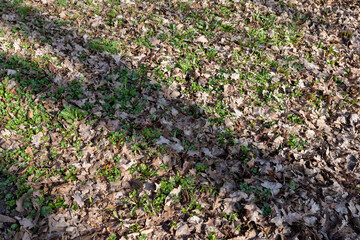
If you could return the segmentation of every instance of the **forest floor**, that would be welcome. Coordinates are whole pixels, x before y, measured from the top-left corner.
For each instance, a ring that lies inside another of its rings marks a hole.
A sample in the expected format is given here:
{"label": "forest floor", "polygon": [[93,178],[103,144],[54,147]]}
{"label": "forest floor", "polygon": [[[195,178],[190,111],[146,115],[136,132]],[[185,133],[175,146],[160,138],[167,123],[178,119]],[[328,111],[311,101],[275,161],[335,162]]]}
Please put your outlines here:
{"label": "forest floor", "polygon": [[69,0],[0,0],[0,239],[277,239],[360,239],[360,133],[360,5],[357,1],[307,0],[259,1],[229,0],[207,1]]}

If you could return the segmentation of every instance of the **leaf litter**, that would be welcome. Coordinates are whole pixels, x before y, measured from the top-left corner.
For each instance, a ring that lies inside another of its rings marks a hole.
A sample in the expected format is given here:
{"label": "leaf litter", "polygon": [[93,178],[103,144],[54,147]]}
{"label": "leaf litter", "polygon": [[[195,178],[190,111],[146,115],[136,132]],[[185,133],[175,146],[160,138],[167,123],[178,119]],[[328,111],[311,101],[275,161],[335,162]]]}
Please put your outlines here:
{"label": "leaf litter", "polygon": [[202,1],[61,1],[30,1],[6,1],[1,3],[0,42],[0,89],[1,233],[4,239],[48,239],[61,237],[65,239],[207,239],[358,239],[360,207],[359,202],[359,78],[359,23],[358,3],[351,1]]}

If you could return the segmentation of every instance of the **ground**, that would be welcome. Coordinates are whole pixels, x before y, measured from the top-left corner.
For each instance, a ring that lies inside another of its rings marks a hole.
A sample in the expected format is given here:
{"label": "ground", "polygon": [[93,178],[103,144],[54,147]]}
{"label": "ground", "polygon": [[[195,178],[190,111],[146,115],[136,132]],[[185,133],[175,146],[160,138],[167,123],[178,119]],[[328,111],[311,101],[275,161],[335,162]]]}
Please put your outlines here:
{"label": "ground", "polygon": [[207,1],[55,0],[1,0],[0,5],[0,232],[2,239],[281,239],[359,239],[360,229],[359,176],[360,134],[360,99],[359,95],[360,61],[360,5],[355,1],[308,0],[261,1],[229,0]]}

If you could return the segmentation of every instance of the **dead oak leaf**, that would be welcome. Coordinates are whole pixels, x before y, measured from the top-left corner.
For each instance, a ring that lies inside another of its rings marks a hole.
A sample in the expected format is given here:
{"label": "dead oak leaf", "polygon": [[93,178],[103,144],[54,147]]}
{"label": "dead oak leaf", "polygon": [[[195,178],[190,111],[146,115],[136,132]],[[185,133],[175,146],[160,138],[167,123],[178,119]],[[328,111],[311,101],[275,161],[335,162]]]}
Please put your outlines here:
{"label": "dead oak leaf", "polygon": [[264,218],[261,214],[261,210],[253,203],[243,206],[246,211],[246,215],[249,219],[249,220],[254,222],[256,223],[260,223],[262,222]]}
{"label": "dead oak leaf", "polygon": [[79,207],[83,207],[84,205],[84,200],[82,196],[79,195],[81,194],[76,193],[78,194],[75,194],[72,196],[74,200],[77,204]]}
{"label": "dead oak leaf", "polygon": [[0,223],[15,223],[16,221],[14,218],[10,217],[0,214]]}
{"label": "dead oak leaf", "polygon": [[158,39],[153,37],[148,39],[151,44],[155,46],[158,44],[159,44],[162,42]]}
{"label": "dead oak leaf", "polygon": [[310,139],[314,138],[315,134],[316,133],[312,130],[307,130],[305,133],[306,137],[309,139]]}
{"label": "dead oak leaf", "polygon": [[195,41],[195,42],[202,43],[208,43],[208,41],[206,37],[202,35],[203,36],[198,37]]}
{"label": "dead oak leaf", "polygon": [[34,155],[31,147],[29,146],[25,149],[25,153],[26,153],[31,157],[35,156]]}
{"label": "dead oak leaf", "polygon": [[280,191],[280,189],[281,189],[283,185],[277,182],[272,182],[266,181],[260,185],[263,187],[271,190],[272,196],[276,196]]}
{"label": "dead oak leaf", "polygon": [[37,147],[39,147],[41,143],[41,140],[44,135],[43,132],[39,132],[39,133],[33,136],[32,135],[32,139],[31,143],[35,145]]}
{"label": "dead oak leaf", "polygon": [[20,225],[23,227],[27,229],[30,229],[34,227],[35,225],[33,219],[29,218],[31,219],[26,218],[16,217],[16,219],[18,219]]}
{"label": "dead oak leaf", "polygon": [[278,147],[283,143],[284,139],[283,137],[279,136],[273,141],[275,142],[273,142],[275,147],[277,148]]}
{"label": "dead oak leaf", "polygon": [[93,132],[94,132],[91,128],[91,127],[85,124],[81,124],[79,127],[79,130],[80,136],[84,138],[85,139],[89,139],[93,136]]}

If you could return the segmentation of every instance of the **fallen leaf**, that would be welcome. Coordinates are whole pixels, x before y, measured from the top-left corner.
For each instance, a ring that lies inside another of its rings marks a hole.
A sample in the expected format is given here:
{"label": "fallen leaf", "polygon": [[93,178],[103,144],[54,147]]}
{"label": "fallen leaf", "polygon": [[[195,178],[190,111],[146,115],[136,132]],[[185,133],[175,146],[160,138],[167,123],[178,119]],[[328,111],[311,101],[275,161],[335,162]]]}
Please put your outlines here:
{"label": "fallen leaf", "polygon": [[16,221],[16,219],[15,219],[11,217],[10,217],[0,214],[0,223],[15,223]]}
{"label": "fallen leaf", "polygon": [[312,130],[307,130],[305,133],[306,137],[309,139],[310,139],[314,138],[315,134],[316,133]]}
{"label": "fallen leaf", "polygon": [[199,37],[194,41],[198,42],[203,43],[208,43],[208,42],[207,38],[203,35]]}
{"label": "fallen leaf", "polygon": [[77,204],[79,207],[83,207],[84,205],[84,200],[82,196],[79,195],[81,194],[76,193],[78,194],[75,194],[72,196],[74,200]]}
{"label": "fallen leaf", "polygon": [[277,148],[278,147],[283,143],[284,139],[283,137],[279,136],[274,140],[274,146]]}
{"label": "fallen leaf", "polygon": [[16,70],[8,69],[7,71],[7,75],[14,75],[18,72]]}
{"label": "fallen leaf", "polygon": [[161,42],[159,39],[152,37],[153,38],[149,38],[150,43],[155,46],[158,44],[162,43]]}
{"label": "fallen leaf", "polygon": [[30,119],[33,118],[33,110],[29,110],[27,115],[29,119],[30,117]]}
{"label": "fallen leaf", "polygon": [[25,198],[26,200],[27,195],[26,193],[24,194],[17,200],[16,201],[16,211],[20,212],[20,213],[24,211],[24,207],[23,206]]}
{"label": "fallen leaf", "polygon": [[44,135],[43,132],[39,132],[39,133],[33,136],[32,135],[32,139],[31,143],[35,145],[37,147],[39,147],[41,143],[41,140]]}
{"label": "fallen leaf", "polygon": [[26,152],[29,156],[33,157],[34,155],[31,147],[29,146],[25,149],[25,154]]}
{"label": "fallen leaf", "polygon": [[171,141],[162,136],[160,136],[158,140],[156,142],[157,145],[160,145],[165,144],[170,145],[171,143]]}
{"label": "fallen leaf", "polygon": [[19,224],[23,227],[29,229],[33,228],[35,225],[33,219],[29,218],[23,218],[17,217]]}
{"label": "fallen leaf", "polygon": [[180,225],[176,231],[176,234],[174,234],[178,237],[182,237],[183,238],[189,236],[191,232],[190,233],[190,229],[187,224],[183,223],[181,224]]}
{"label": "fallen leaf", "polygon": [[263,186],[261,187],[267,188],[271,190],[272,196],[276,196],[280,191],[280,189],[281,189],[283,185],[277,182],[272,182],[266,181],[260,185]]}

